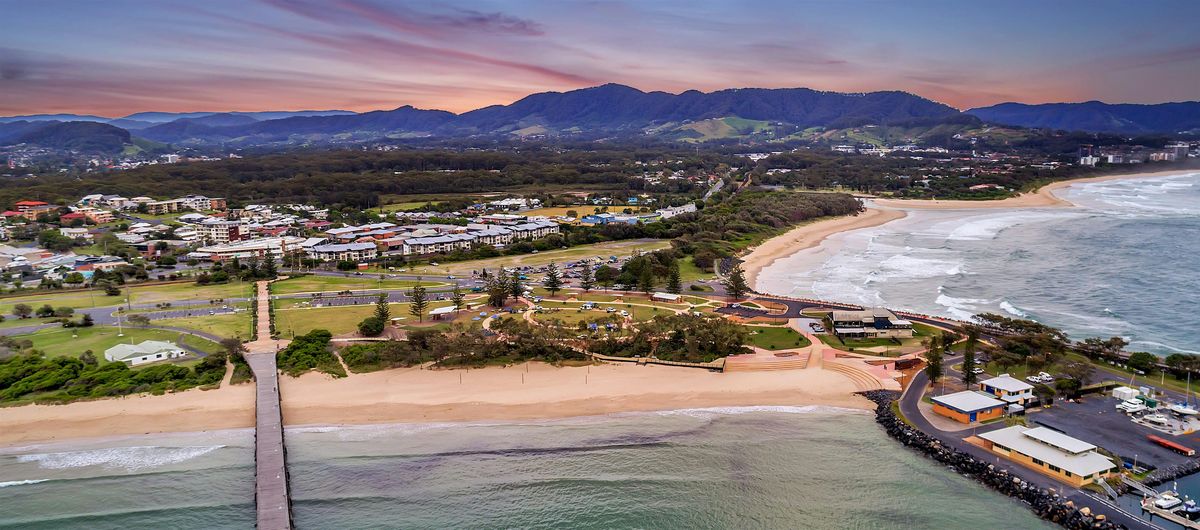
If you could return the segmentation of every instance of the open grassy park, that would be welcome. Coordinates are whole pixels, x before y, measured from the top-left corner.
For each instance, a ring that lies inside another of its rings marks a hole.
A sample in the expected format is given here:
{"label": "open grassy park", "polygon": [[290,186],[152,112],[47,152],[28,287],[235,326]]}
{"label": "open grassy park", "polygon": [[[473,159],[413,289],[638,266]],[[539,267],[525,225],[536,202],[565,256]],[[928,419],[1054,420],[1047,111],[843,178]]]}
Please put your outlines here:
{"label": "open grassy park", "polygon": [[774,326],[744,326],[749,333],[749,341],[751,345],[768,350],[779,350],[808,347],[812,343],[804,336],[790,328]]}
{"label": "open grassy park", "polygon": [[[307,275],[289,278],[271,283],[271,294],[292,294],[322,292],[337,292],[349,290],[388,289],[392,290],[401,289],[410,289],[419,284],[416,280],[385,279],[381,280],[378,273],[358,275],[350,273],[346,276]],[[430,279],[419,283],[428,288],[433,287],[445,286],[450,284]]]}
{"label": "open grassy park", "polygon": [[225,338],[240,338],[247,341],[253,334],[251,315],[249,311],[233,313],[153,320],[154,325],[184,328]]}
{"label": "open grassy park", "polygon": [[494,271],[502,267],[509,268],[523,266],[542,266],[554,261],[560,264],[584,258],[605,257],[614,256],[623,257],[633,255],[636,251],[649,252],[670,247],[670,242],[663,240],[629,240],[599,243],[537,253],[508,256],[461,262],[439,263],[437,267],[427,264],[421,264],[411,267],[406,274],[420,274],[435,278],[443,278],[447,275],[469,276],[471,272],[483,268]]}
{"label": "open grassy park", "polygon": [[89,289],[62,291],[49,290],[32,292],[28,294],[0,298],[0,314],[10,315],[14,306],[18,304],[26,304],[36,308],[46,304],[56,307],[86,308],[95,307],[110,307],[125,304],[126,297],[130,298],[130,304],[155,304],[167,302],[176,303],[183,301],[204,301],[216,299],[244,298],[250,295],[251,284],[238,282],[201,286],[191,282],[174,282],[143,285],[123,286],[121,294],[117,296],[106,296],[101,289]]}
{"label": "open grassy park", "polygon": [[33,347],[42,351],[49,356],[77,356],[87,350],[91,350],[98,358],[102,358],[104,351],[118,344],[138,343],[147,340],[157,340],[179,343],[182,335],[184,344],[209,353],[219,351],[219,345],[211,341],[195,336],[183,334],[177,331],[124,327],[124,337],[118,337],[119,328],[107,326],[95,326],[86,328],[64,328],[58,327],[43,329],[34,333],[14,336],[15,339],[28,339],[33,343]]}
{"label": "open grassy park", "polygon": [[[277,299],[275,303],[276,329],[282,336],[290,337],[293,332],[298,336],[315,329],[326,329],[336,336],[353,334],[357,332],[359,322],[373,314],[376,306],[372,303],[346,306],[310,307]],[[405,318],[403,326],[418,322],[418,318],[410,314],[410,303],[393,303],[388,305],[391,316]],[[449,302],[435,302],[428,303],[427,311],[437,307],[449,306]],[[460,318],[468,318],[469,312],[465,310],[460,313]]]}

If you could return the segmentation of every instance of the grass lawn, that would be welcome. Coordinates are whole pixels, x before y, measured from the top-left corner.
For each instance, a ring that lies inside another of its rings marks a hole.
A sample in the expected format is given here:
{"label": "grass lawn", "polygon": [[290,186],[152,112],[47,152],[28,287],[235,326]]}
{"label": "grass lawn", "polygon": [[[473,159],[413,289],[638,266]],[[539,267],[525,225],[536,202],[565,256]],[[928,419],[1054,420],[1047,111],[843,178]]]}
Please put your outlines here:
{"label": "grass lawn", "polygon": [[132,304],[153,304],[186,300],[197,300],[202,301],[223,298],[244,298],[250,294],[250,284],[234,282],[226,284],[202,286],[189,282],[123,287],[121,295],[115,296],[106,296],[102,290],[56,291],[39,291],[26,295],[0,299],[0,314],[9,315],[16,304],[23,303],[32,306],[35,310],[46,303],[56,307],[86,308],[124,305],[126,296],[130,296]]}
{"label": "grass lawn", "polygon": [[807,338],[792,329],[784,327],[768,327],[742,326],[750,333],[749,343],[757,347],[770,350],[779,350],[805,347],[812,344]]}
{"label": "grass lawn", "polygon": [[[49,356],[77,356],[90,348],[98,358],[102,358],[104,351],[118,344],[138,343],[147,340],[158,340],[179,343],[181,333],[176,331],[134,328],[124,328],[125,337],[117,337],[118,327],[95,326],[87,328],[47,328],[31,334],[14,336],[13,338],[31,340],[34,347],[42,351]],[[185,335],[184,340],[185,344],[210,353],[216,351],[220,348],[216,343],[198,337]]]}
{"label": "grass lawn", "polygon": [[[418,284],[416,280],[379,279],[378,275],[369,275],[365,274],[361,276],[351,274],[347,277],[314,275],[300,276],[270,283],[272,294],[290,294],[320,292],[338,292],[346,290],[382,289],[410,289]],[[426,288],[449,285],[443,282],[427,280],[421,282]]]}
{"label": "grass lawn", "polygon": [[417,210],[422,208],[431,203],[435,205],[440,204],[440,201],[432,200],[430,201],[410,201],[393,203],[384,205],[380,208],[381,212],[391,212]]}
{"label": "grass lawn", "polygon": [[638,251],[647,252],[671,247],[668,240],[648,240],[642,239],[599,243],[537,253],[457,262],[441,263],[436,267],[426,264],[416,265],[410,268],[407,274],[422,274],[433,278],[442,277],[451,274],[467,278],[472,271],[485,268],[494,273],[499,267],[542,266],[554,261],[560,264],[582,258],[601,256],[606,259],[614,255],[619,257],[631,255]]}
{"label": "grass lawn", "polygon": [[[284,337],[290,338],[293,331],[297,336],[315,329],[326,329],[336,336],[356,333],[359,322],[373,314],[375,309],[374,303],[352,306],[343,306],[308,308],[284,308],[276,304],[276,330]],[[409,311],[410,303],[393,303],[389,305],[390,313],[393,318],[404,317],[404,322],[417,321],[417,317],[412,316]],[[429,302],[427,311],[437,307],[448,306],[450,302]],[[472,313],[463,310],[459,318],[469,318]]]}
{"label": "grass lawn", "polygon": [[711,280],[716,276],[712,273],[706,272],[701,269],[695,264],[692,256],[688,256],[679,260],[678,259],[681,281],[685,283],[695,281],[701,279]]}
{"label": "grass lawn", "polygon": [[251,325],[252,319],[249,311],[235,313],[153,320],[153,324],[158,325],[184,328],[215,335],[219,337],[249,339],[252,335]]}

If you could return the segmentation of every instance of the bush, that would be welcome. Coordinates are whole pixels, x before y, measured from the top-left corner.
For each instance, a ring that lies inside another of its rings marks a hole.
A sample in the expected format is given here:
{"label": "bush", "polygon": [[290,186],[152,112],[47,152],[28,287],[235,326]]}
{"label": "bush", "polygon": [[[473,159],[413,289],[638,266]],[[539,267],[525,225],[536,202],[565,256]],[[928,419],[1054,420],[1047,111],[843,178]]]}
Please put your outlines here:
{"label": "bush", "polygon": [[385,327],[385,323],[382,319],[372,316],[361,321],[358,325],[359,334],[369,337],[375,337],[381,335],[383,332]]}

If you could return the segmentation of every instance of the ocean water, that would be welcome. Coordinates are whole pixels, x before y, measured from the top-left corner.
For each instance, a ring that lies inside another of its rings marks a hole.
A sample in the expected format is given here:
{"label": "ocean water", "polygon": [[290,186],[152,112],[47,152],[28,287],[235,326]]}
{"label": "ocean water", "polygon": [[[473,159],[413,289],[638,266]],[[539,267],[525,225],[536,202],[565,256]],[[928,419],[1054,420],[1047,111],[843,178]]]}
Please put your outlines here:
{"label": "ocean water", "polygon": [[838,234],[819,245],[775,262],[758,276],[760,290],[871,305],[880,305],[957,318],[988,312],[1033,319],[1062,328],[1073,338],[1122,336],[1131,341],[1131,349],[1166,354],[1173,352],[1200,353],[1200,312],[1195,311],[1195,302],[1200,299],[1200,172],[1153,178],[1076,184],[1056,193],[1077,206],[1070,208],[1037,208],[997,210],[911,211],[904,219],[867,229]]}
{"label": "ocean water", "polygon": [[[295,520],[298,528],[850,528],[989,528],[1001,521],[1009,528],[1051,528],[1022,507],[901,447],[882,433],[868,413],[818,407],[748,407],[615,415],[540,422],[389,425],[290,429],[287,434]],[[99,447],[24,447],[0,452],[0,528],[173,528],[177,529],[250,528],[254,525],[250,436],[243,432],[177,436],[147,449],[145,436]]]}

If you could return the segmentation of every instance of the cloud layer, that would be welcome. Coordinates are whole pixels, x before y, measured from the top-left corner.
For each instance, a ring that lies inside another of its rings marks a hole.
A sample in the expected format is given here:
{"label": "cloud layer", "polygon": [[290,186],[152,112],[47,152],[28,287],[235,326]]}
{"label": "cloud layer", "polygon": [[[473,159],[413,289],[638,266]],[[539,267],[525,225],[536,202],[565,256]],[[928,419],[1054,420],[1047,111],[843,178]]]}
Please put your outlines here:
{"label": "cloud layer", "polygon": [[818,1],[634,1],[464,0],[442,3],[371,0],[165,0],[145,2],[135,0],[36,2],[0,0],[9,23],[0,48],[0,114],[72,112],[117,116],[144,110],[180,111],[338,108],[361,111],[410,105],[459,111],[512,101],[535,91],[574,89],[614,81],[647,90],[712,90],[731,87],[803,87],[842,91],[905,90],[962,108],[1006,101],[1040,102],[1088,100],[1147,102],[1200,99],[1200,36],[1187,25],[1200,14],[1200,3],[1165,1],[1150,9],[1127,2],[1087,1],[1036,2],[1024,0],[987,5],[938,0],[910,3]]}

